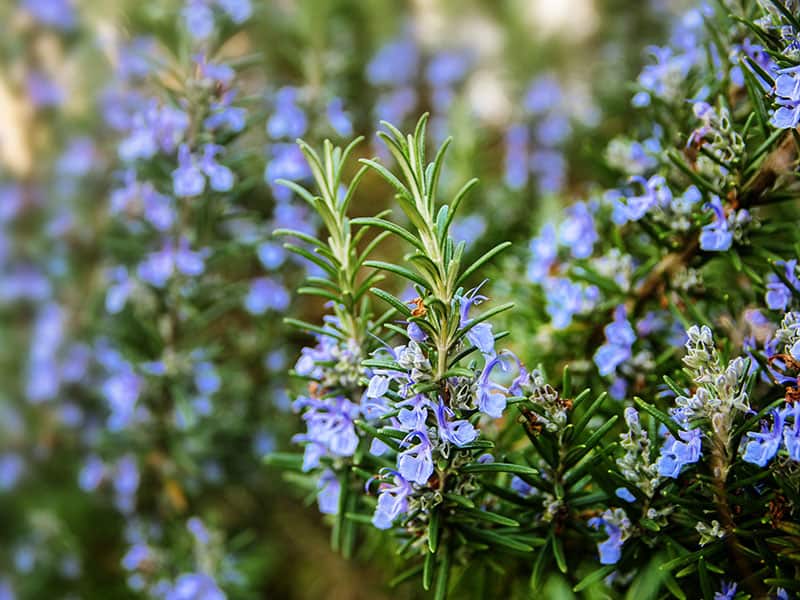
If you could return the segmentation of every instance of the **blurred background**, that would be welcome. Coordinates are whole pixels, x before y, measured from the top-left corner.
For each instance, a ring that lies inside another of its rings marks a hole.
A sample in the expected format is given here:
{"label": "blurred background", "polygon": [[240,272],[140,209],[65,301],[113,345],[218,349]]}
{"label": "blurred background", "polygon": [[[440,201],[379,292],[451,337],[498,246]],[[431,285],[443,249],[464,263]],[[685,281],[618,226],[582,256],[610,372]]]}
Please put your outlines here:
{"label": "blurred background", "polygon": [[[308,177],[292,142],[299,136],[313,144],[365,135],[358,155],[382,155],[374,134],[381,118],[406,129],[428,110],[434,140],[454,136],[443,184],[451,190],[473,176],[482,181],[454,228],[474,254],[507,238],[522,252],[541,221],[564,205],[620,179],[619,160],[647,148],[631,148],[633,83],[647,60],[647,45],[664,43],[674,30],[680,2],[607,0],[357,0],[179,1],[4,0],[0,10],[0,324],[0,598],[220,598],[219,589],[229,598],[366,599],[417,597],[416,585],[387,587],[394,560],[378,536],[363,541],[355,561],[346,562],[328,550],[328,531],[308,482],[263,465],[263,455],[288,448],[301,424],[291,409],[288,371],[306,340],[280,323],[284,312],[319,323],[323,304],[293,293],[311,267],[287,256],[271,231],[284,225],[313,232],[318,225],[297,198],[273,181]],[[177,203],[170,184],[184,120],[202,105],[209,115],[203,134],[223,148],[224,164],[237,180],[232,190]],[[367,177],[354,206],[355,214],[374,214],[391,202],[383,185]],[[182,223],[180,242],[161,241]]]}

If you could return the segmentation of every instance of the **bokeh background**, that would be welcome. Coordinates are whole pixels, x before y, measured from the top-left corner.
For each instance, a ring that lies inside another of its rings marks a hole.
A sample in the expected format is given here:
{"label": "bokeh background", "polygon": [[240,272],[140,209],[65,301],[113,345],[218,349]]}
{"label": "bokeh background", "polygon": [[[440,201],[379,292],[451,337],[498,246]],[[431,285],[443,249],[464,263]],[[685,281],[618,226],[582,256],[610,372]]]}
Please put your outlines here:
{"label": "bokeh background", "polygon": [[[143,598],[164,595],[180,577],[211,571],[229,598],[368,599],[417,597],[416,585],[391,589],[386,585],[395,560],[378,537],[364,540],[355,560],[346,562],[328,550],[328,532],[307,482],[263,464],[265,453],[289,449],[300,419],[290,410],[288,371],[305,339],[280,323],[285,312],[317,323],[323,305],[293,293],[309,266],[288,257],[270,232],[285,225],[313,231],[317,224],[298,199],[274,184],[276,177],[304,178],[292,142],[299,135],[316,145],[328,136],[339,143],[364,134],[359,155],[381,154],[374,133],[381,118],[406,129],[428,110],[435,141],[454,136],[443,185],[453,188],[474,175],[482,181],[454,230],[476,254],[506,238],[517,248],[505,267],[511,273],[540,222],[559,207],[618,181],[620,153],[647,151],[629,146],[636,127],[631,99],[650,44],[661,44],[682,27],[679,2],[608,0],[268,0],[251,3],[248,19],[222,13],[248,3],[219,2],[216,38],[207,59],[236,68],[236,103],[245,110],[241,131],[226,141],[226,164],[237,173],[233,192],[182,208],[154,195],[175,164],[154,158],[144,171],[132,172],[129,157],[142,152],[141,119],[167,105],[191,110],[198,90],[185,84],[201,69],[191,32],[199,1],[3,0],[0,9],[0,351],[0,598]],[[193,239],[208,249],[201,278],[147,290],[128,275],[160,248],[156,224],[183,218],[189,212]],[[358,214],[374,214],[390,204],[385,187],[367,177],[353,210]],[[503,271],[495,273],[502,291]]]}

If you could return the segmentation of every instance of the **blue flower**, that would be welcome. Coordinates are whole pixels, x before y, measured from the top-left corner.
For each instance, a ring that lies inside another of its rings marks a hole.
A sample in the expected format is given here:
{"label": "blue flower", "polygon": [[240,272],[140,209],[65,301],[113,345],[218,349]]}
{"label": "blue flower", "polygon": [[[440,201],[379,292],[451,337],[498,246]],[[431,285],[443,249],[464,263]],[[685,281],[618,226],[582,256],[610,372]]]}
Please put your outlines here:
{"label": "blue flower", "polygon": [[205,361],[201,361],[194,366],[194,378],[195,386],[199,392],[205,396],[209,396],[214,394],[220,389],[221,383],[221,379],[214,366],[211,362]]}
{"label": "blue flower", "polygon": [[257,253],[259,260],[265,269],[274,270],[281,266],[285,261],[287,257],[286,250],[279,244],[272,242],[264,242],[258,246]]}
{"label": "blue flower", "polygon": [[788,454],[791,459],[800,463],[800,402],[796,402],[783,408],[781,415],[785,423],[790,417],[792,421],[791,427],[787,423],[783,431],[783,440]]}
{"label": "blue flower", "polygon": [[714,594],[714,600],[734,600],[736,595],[737,587],[737,583],[733,582],[724,582],[723,580],[721,591]]}
{"label": "blue flower", "polygon": [[202,193],[205,187],[205,179],[200,169],[198,168],[187,144],[181,144],[178,153],[178,167],[172,172],[173,186],[173,190],[176,196],[181,197],[189,197],[196,196]]}
{"label": "blue flower", "polygon": [[[422,485],[426,485],[434,470],[432,455],[432,445],[426,432],[422,429],[410,432],[401,442],[401,447],[407,448],[398,455],[398,467],[400,474],[407,480]],[[411,445],[414,438],[418,440],[417,444]]]}
{"label": "blue flower", "polygon": [[19,454],[9,452],[0,455],[0,491],[8,491],[14,488],[24,472],[26,467],[25,462]]}
{"label": "blue flower", "polygon": [[639,176],[632,178],[631,182],[640,184],[644,192],[638,196],[619,196],[613,200],[613,213],[612,217],[615,223],[621,225],[631,221],[638,221],[651,211],[657,207],[665,208],[672,202],[673,196],[663,176],[655,175],[646,180]]}
{"label": "blue flower", "polygon": [[720,198],[714,195],[706,207],[712,209],[714,214],[714,221],[703,227],[700,236],[700,248],[707,251],[726,251],[731,247],[733,238]]}
{"label": "blue flower", "polygon": [[438,427],[438,434],[441,439],[458,447],[462,447],[470,443],[476,439],[478,435],[477,431],[469,421],[465,419],[461,419],[454,421],[449,421],[454,415],[453,410],[448,407],[440,400],[436,408],[436,416]]}
{"label": "blue flower", "polygon": [[212,130],[223,127],[227,127],[231,132],[239,132],[245,127],[247,111],[244,108],[231,106],[236,94],[236,90],[227,90],[221,97],[219,101],[210,103],[210,114],[203,123],[207,129]]}
{"label": "blue flower", "polygon": [[548,278],[543,284],[546,297],[545,310],[552,320],[553,328],[559,330],[568,327],[571,323],[575,315],[585,312],[593,307],[599,294],[598,288],[594,286],[586,286],[580,283],[574,282],[570,279],[565,277]]}
{"label": "blue flower", "polygon": [[279,89],[276,94],[275,111],[267,122],[267,132],[273,139],[286,138],[294,139],[302,136],[307,128],[307,119],[305,113],[297,104],[297,89],[288,86]]}
{"label": "blue flower", "polygon": [[530,281],[534,283],[541,283],[548,275],[557,257],[558,249],[556,230],[553,224],[547,223],[542,229],[538,237],[532,239],[529,245],[531,256],[528,263],[527,270],[527,275]]}
{"label": "blue flower", "polygon": [[569,247],[574,258],[588,258],[592,254],[594,245],[598,238],[593,216],[586,202],[578,202],[565,209],[565,218],[559,226],[559,237],[562,244]]}
{"label": "blue flower", "polygon": [[410,83],[416,77],[418,62],[418,51],[414,40],[410,38],[402,38],[386,44],[380,49],[368,64],[366,72],[368,81],[373,85],[400,86]]}
{"label": "blue flower", "polygon": [[130,454],[126,454],[117,462],[116,469],[113,475],[113,485],[115,492],[115,504],[120,511],[126,514],[133,512],[135,506],[136,494],[140,481],[140,476],[138,466],[135,457]]}
{"label": "blue flower", "polygon": [[91,492],[97,489],[102,481],[106,473],[106,467],[103,461],[97,455],[89,455],[79,473],[78,479],[79,487],[86,492]]}
{"label": "blue flower", "polygon": [[70,30],[74,28],[76,24],[76,19],[72,0],[23,0],[21,4],[22,9],[30,14],[35,20],[44,25],[63,30]]}
{"label": "blue flower", "polygon": [[791,302],[792,298],[792,293],[800,291],[800,282],[796,272],[797,262],[796,258],[788,261],[777,261],[775,266],[783,266],[785,269],[785,277],[791,285],[792,289],[785,285],[781,279],[774,273],[768,273],[767,280],[765,301],[769,309],[785,311]]}
{"label": "blue flower", "polygon": [[[408,498],[413,490],[409,482],[399,472],[388,469],[382,469],[382,477],[392,476],[392,483],[382,480],[379,485],[379,496],[372,522],[376,528],[385,530],[390,528],[396,519],[408,511]],[[373,480],[369,480],[366,485],[368,489]]]}
{"label": "blue flower", "polygon": [[290,299],[290,295],[287,289],[275,280],[267,277],[254,279],[251,283],[250,288],[245,298],[244,304],[247,311],[254,315],[262,315],[268,310],[282,311],[289,307]]}
{"label": "blue flower", "polygon": [[471,325],[472,321],[469,317],[468,314],[472,306],[479,304],[487,299],[486,297],[478,294],[479,286],[474,288],[458,299],[460,306],[460,329],[469,328],[466,334],[467,340],[473,345],[486,357],[491,357],[495,355],[495,342],[491,324],[485,321],[479,323],[475,325]]}
{"label": "blue flower", "polygon": [[636,498],[626,487],[620,487],[615,490],[615,495],[621,499],[626,501],[630,503],[635,502]]}
{"label": "blue flower", "polygon": [[166,594],[163,600],[226,600],[227,596],[218,586],[216,582],[208,575],[204,573],[184,573],[179,576],[174,585]]}
{"label": "blue flower", "polygon": [[203,155],[199,161],[198,165],[203,172],[208,176],[211,188],[216,191],[223,192],[232,190],[234,181],[234,176],[232,171],[227,167],[220,164],[216,161],[215,157],[224,150],[221,146],[213,144],[205,144],[203,151]]}
{"label": "blue flower", "polygon": [[619,560],[621,556],[621,550],[624,543],[622,527],[628,526],[629,522],[622,511],[618,509],[616,511],[606,510],[602,516],[593,518],[589,520],[589,525],[596,529],[603,528],[608,537],[605,541],[598,543],[598,548],[600,563],[605,565],[616,564]]}
{"label": "blue flower", "polygon": [[181,12],[184,20],[184,24],[189,33],[194,39],[201,40],[207,39],[213,33],[214,27],[214,17],[212,9],[202,0],[189,0],[183,8]]}
{"label": "blue flower", "polygon": [[216,0],[219,6],[228,16],[233,23],[240,25],[250,18],[252,12],[252,8],[250,0]]}
{"label": "blue flower", "polygon": [[657,465],[659,473],[662,477],[677,478],[682,468],[686,465],[696,463],[700,458],[702,446],[702,434],[699,427],[688,431],[684,430],[679,432],[680,441],[669,433],[661,449]]}
{"label": "blue flower", "polygon": [[529,497],[535,494],[537,490],[535,487],[529,484],[517,476],[513,476],[510,485],[511,489],[521,496],[524,497]]}
{"label": "blue flower", "polygon": [[509,187],[516,190],[522,189],[527,184],[529,175],[529,169],[528,164],[529,158],[528,153],[529,137],[528,128],[522,124],[513,124],[508,129],[505,136],[505,155],[504,180]]}
{"label": "blue flower", "polygon": [[772,414],[774,419],[772,429],[763,424],[761,433],[749,432],[747,435],[750,439],[745,448],[743,459],[747,462],[763,467],[773,458],[778,451],[782,440],[783,430],[783,416],[781,412],[773,409]]}
{"label": "blue flower", "polygon": [[210,542],[210,535],[207,529],[199,517],[192,517],[187,520],[187,529],[199,544],[206,545]]}
{"label": "blue flower", "polygon": [[502,386],[492,382],[489,378],[493,369],[499,365],[505,370],[504,356],[497,356],[486,363],[482,372],[478,378],[477,385],[477,391],[478,409],[485,414],[494,418],[500,418],[507,405],[507,398],[508,390]]}
{"label": "blue flower", "polygon": [[327,117],[332,128],[342,137],[348,137],[352,136],[353,130],[352,122],[350,117],[344,110],[344,104],[342,99],[337,97],[332,99],[328,104],[327,109]]}
{"label": "blue flower", "polygon": [[779,106],[771,118],[769,123],[774,127],[780,129],[795,129],[800,121],[800,80],[797,76],[799,69],[795,67],[779,70],[780,75],[775,81],[775,94],[777,97],[776,102]]}
{"label": "blue flower", "polygon": [[339,480],[331,469],[327,469],[321,474],[317,484],[317,499],[320,512],[324,514],[337,514],[339,509],[339,500],[341,488]]}
{"label": "blue flower", "polygon": [[606,337],[606,342],[595,351],[594,360],[600,374],[604,376],[614,373],[619,365],[630,359],[632,355],[632,346],[636,339],[636,335],[631,325],[627,319],[624,305],[620,305],[615,309],[613,322],[605,326],[604,330]]}

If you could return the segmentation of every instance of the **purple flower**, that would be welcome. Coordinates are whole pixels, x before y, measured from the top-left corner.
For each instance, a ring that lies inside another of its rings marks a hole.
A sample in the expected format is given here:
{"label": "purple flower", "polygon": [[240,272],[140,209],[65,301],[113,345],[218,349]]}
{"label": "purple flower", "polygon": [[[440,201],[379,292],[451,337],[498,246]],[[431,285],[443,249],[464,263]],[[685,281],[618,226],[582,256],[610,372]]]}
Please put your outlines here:
{"label": "purple flower", "polygon": [[770,120],[770,124],[777,129],[795,129],[800,121],[800,78],[797,77],[798,71],[797,67],[779,70],[780,75],[775,81],[775,88],[776,102],[779,106]]}
{"label": "purple flower", "polygon": [[221,9],[226,13],[233,23],[237,24],[241,24],[250,18],[252,12],[252,8],[250,0],[216,0]]}
{"label": "purple flower", "polygon": [[190,517],[187,522],[187,529],[193,536],[198,543],[202,545],[207,545],[210,540],[210,535],[207,529],[201,520],[197,517]]}
{"label": "purple flower", "polygon": [[33,18],[41,24],[63,30],[70,30],[74,28],[76,24],[76,19],[72,0],[24,0],[21,4],[22,9],[29,13]]}
{"label": "purple flower", "polygon": [[492,382],[489,378],[493,369],[499,365],[505,371],[504,356],[497,356],[486,363],[482,372],[477,381],[477,389],[478,409],[482,412],[494,418],[500,418],[506,407],[508,390],[502,386]]}
{"label": "purple flower", "polygon": [[494,341],[494,337],[491,324],[484,321],[475,325],[471,325],[473,319],[469,319],[468,313],[473,305],[479,304],[487,299],[486,297],[478,294],[479,286],[469,291],[462,297],[457,298],[460,304],[460,328],[470,327],[466,334],[467,340],[473,345],[486,357],[491,357],[495,355]]}
{"label": "purple flower", "polygon": [[193,38],[197,40],[204,40],[212,35],[214,28],[214,16],[211,7],[203,0],[189,0],[183,8],[181,12],[184,20],[185,27]]}
{"label": "purple flower", "polygon": [[400,86],[410,83],[417,74],[418,52],[415,42],[409,38],[403,38],[384,45],[367,65],[367,79],[373,85]]}
{"label": "purple flower", "polygon": [[120,511],[127,514],[133,511],[134,507],[136,494],[140,481],[140,476],[138,466],[133,455],[126,454],[117,462],[116,469],[113,475],[113,484],[116,495],[116,505]]}
{"label": "purple flower", "polygon": [[203,361],[196,364],[194,368],[194,378],[195,386],[200,394],[207,396],[213,395],[220,389],[221,383],[220,377],[212,363],[207,361]]}
{"label": "purple flower", "polygon": [[331,126],[341,137],[348,137],[352,136],[353,130],[352,122],[350,117],[344,110],[344,104],[342,99],[337,97],[331,100],[328,105],[326,110],[328,119]]}
{"label": "purple flower", "polygon": [[185,573],[180,575],[172,588],[167,593],[164,600],[226,600],[226,595],[218,586],[216,582],[208,575],[204,573]]}
{"label": "purple flower", "polygon": [[700,236],[700,246],[702,250],[711,251],[726,251],[731,247],[733,239],[733,235],[730,230],[726,216],[719,197],[714,196],[705,207],[711,208],[714,214],[714,221],[703,227]]}
{"label": "purple flower", "polygon": [[630,503],[635,502],[636,498],[626,487],[620,487],[615,490],[615,495],[621,499],[626,501]]}
{"label": "purple flower", "polygon": [[[602,516],[593,518],[589,520],[589,525],[596,529],[603,528],[608,538],[602,542],[598,542],[598,548],[600,563],[605,565],[616,564],[619,560],[621,556],[621,550],[624,542],[622,538],[622,530],[620,526],[618,515],[610,510],[606,510]],[[623,517],[622,525],[627,524],[627,519]]]}
{"label": "purple flower", "polygon": [[295,88],[287,86],[279,89],[276,94],[275,111],[267,122],[267,132],[273,139],[286,138],[294,139],[302,136],[307,128],[307,120],[305,112],[296,105],[297,92]]}
{"label": "purple flower", "polygon": [[689,430],[683,430],[679,432],[680,441],[669,433],[661,449],[659,458],[656,464],[660,475],[664,477],[677,478],[682,468],[686,465],[696,463],[700,458],[702,446],[702,434],[699,428]]}
{"label": "purple flower", "polygon": [[593,217],[588,206],[585,202],[578,202],[565,209],[565,218],[559,228],[559,236],[561,243],[570,248],[573,258],[588,258],[592,254],[594,245],[598,238]]}
{"label": "purple flower", "polygon": [[105,464],[100,458],[95,455],[89,455],[79,473],[78,481],[81,489],[87,492],[91,492],[97,489],[105,476],[106,472],[106,468]]}
{"label": "purple flower", "polygon": [[262,315],[268,310],[282,311],[289,307],[290,297],[289,293],[285,287],[273,279],[264,277],[253,280],[244,302],[246,310],[253,315]]}
{"label": "purple flower", "polygon": [[793,290],[796,292],[800,290],[800,281],[796,275],[797,260],[793,259],[788,261],[777,261],[775,266],[784,266],[785,270],[785,277],[791,285],[792,289],[785,285],[781,279],[774,273],[768,273],[767,280],[765,302],[770,309],[775,310],[785,311],[791,302]]}
{"label": "purple flower", "polygon": [[[432,445],[424,429],[410,432],[403,440],[401,446],[408,449],[401,452],[398,457],[398,467],[400,474],[407,480],[422,485],[426,485],[434,470],[432,454]],[[419,440],[417,444],[411,445],[411,441],[415,439]]]}
{"label": "purple flower", "polygon": [[222,96],[218,102],[212,102],[210,108],[210,115],[204,122],[205,128],[212,130],[224,127],[233,132],[240,132],[245,126],[247,113],[244,108],[231,106],[236,94],[236,90],[228,90]]}
{"label": "purple flower", "polygon": [[527,271],[527,275],[530,281],[534,283],[542,283],[548,275],[557,257],[558,249],[556,230],[553,224],[549,223],[543,227],[539,236],[531,240],[529,247],[531,255],[528,264]]}
{"label": "purple flower", "polygon": [[448,87],[460,81],[465,75],[469,67],[470,59],[463,52],[451,51],[445,51],[439,53],[433,57],[426,70],[426,78],[433,88],[441,87]]}
{"label": "purple flower", "polygon": [[211,188],[216,191],[223,192],[229,191],[233,188],[234,178],[233,172],[229,168],[218,163],[215,159],[216,155],[224,151],[221,146],[213,144],[205,144],[203,151],[203,155],[198,164],[199,168],[208,176]]}
{"label": "purple flower", "polygon": [[332,470],[327,469],[321,474],[317,484],[317,499],[320,512],[324,514],[337,514],[339,509],[339,501],[341,484]]}
{"label": "purple flower", "polygon": [[773,424],[771,428],[762,423],[762,430],[760,433],[748,432],[747,435],[750,439],[745,448],[743,459],[747,462],[763,467],[773,458],[778,451],[782,440],[783,432],[783,413],[776,410],[772,410]]}
{"label": "purple flower", "polygon": [[193,157],[187,144],[181,144],[178,154],[178,167],[172,172],[173,188],[175,195],[179,197],[189,197],[196,196],[202,193],[205,187],[205,179],[202,172],[198,167]]}
{"label": "purple flower", "polygon": [[440,400],[436,409],[436,415],[438,427],[438,433],[441,439],[458,447],[462,447],[474,441],[478,437],[478,432],[468,420],[462,419],[454,421],[449,420],[454,416],[453,410],[448,407]]}
{"label": "purple flower", "polygon": [[[392,482],[381,481],[378,488],[379,492],[378,500],[372,523],[378,529],[389,529],[397,518],[408,511],[408,497],[412,492],[412,486],[401,474],[394,470],[384,469],[382,473],[382,477],[392,476]],[[368,489],[373,480],[367,482]]]}
{"label": "purple flower", "polygon": [[24,472],[25,468],[25,462],[19,454],[9,452],[0,455],[0,491],[8,491],[14,488]]}
{"label": "purple flower", "polygon": [[781,415],[785,423],[790,417],[792,420],[792,426],[786,425],[783,431],[783,439],[785,447],[790,458],[795,461],[800,462],[800,402],[795,402],[794,404],[788,405],[782,410]]}
{"label": "purple flower", "polygon": [[514,190],[520,190],[527,184],[529,175],[528,163],[529,159],[529,137],[528,128],[522,124],[513,124],[508,129],[505,136],[505,156],[504,179],[507,185]]}
{"label": "purple flower", "polygon": [[724,582],[723,580],[721,591],[714,594],[714,600],[734,600],[736,593],[738,585],[734,582]]}
{"label": "purple flower", "polygon": [[632,354],[632,346],[636,339],[636,335],[626,316],[625,305],[620,305],[615,309],[613,322],[605,326],[604,330],[606,337],[606,342],[595,351],[594,360],[600,374],[604,376],[614,373],[619,365],[631,358]]}

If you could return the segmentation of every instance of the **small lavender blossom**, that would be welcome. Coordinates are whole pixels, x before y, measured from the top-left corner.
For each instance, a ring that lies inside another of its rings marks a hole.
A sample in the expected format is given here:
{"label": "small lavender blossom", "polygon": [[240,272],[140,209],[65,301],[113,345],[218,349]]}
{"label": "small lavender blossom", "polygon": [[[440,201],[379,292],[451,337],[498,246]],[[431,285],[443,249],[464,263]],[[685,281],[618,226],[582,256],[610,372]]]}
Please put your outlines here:
{"label": "small lavender blossom", "polygon": [[595,352],[594,361],[598,368],[599,373],[604,376],[614,373],[618,366],[631,358],[633,344],[636,340],[636,335],[630,323],[627,319],[624,305],[620,305],[615,309],[613,322],[605,326],[604,330],[606,337],[606,342]]}
{"label": "small lavender blossom", "polygon": [[797,260],[793,259],[788,261],[777,261],[775,266],[784,267],[786,280],[791,284],[791,288],[786,285],[775,273],[768,273],[767,278],[765,301],[768,307],[772,310],[786,311],[787,307],[791,304],[793,297],[793,292],[800,292],[800,280],[797,275]]}
{"label": "small lavender blossom", "polygon": [[[379,529],[389,529],[397,518],[407,513],[408,509],[408,499],[414,490],[411,485],[399,472],[383,468],[378,490],[379,494],[376,509],[372,521],[373,525]],[[389,476],[393,477],[391,482],[384,480]],[[370,481],[366,485],[369,489]]]}
{"label": "small lavender blossom", "polygon": [[622,509],[609,509],[604,512],[602,516],[593,518],[589,520],[589,525],[597,529],[603,528],[608,536],[606,540],[598,543],[598,550],[601,564],[615,564],[619,561],[623,544],[628,535],[628,531],[630,527],[630,522]]}
{"label": "small lavender blossom", "polygon": [[719,197],[714,196],[708,204],[707,207],[712,209],[714,216],[714,221],[710,224],[704,226],[700,235],[700,246],[702,250],[711,251],[725,251],[731,248],[733,240],[733,234],[730,229],[727,218]]}
{"label": "small lavender blossom", "polygon": [[318,493],[317,494],[317,499],[320,512],[324,514],[337,514],[339,509],[340,485],[339,479],[336,476],[330,469],[326,469],[319,478],[317,484]]}
{"label": "small lavender blossom", "polygon": [[196,161],[192,155],[187,144],[182,144],[179,149],[178,156],[178,167],[172,172],[173,186],[173,190],[176,196],[181,197],[193,197],[201,194],[205,187],[205,178]]}
{"label": "small lavender blossom", "polygon": [[680,441],[669,433],[661,449],[657,465],[659,474],[663,477],[677,478],[684,466],[695,463],[700,459],[702,446],[701,444],[702,434],[699,427],[688,431],[684,430],[679,432]]}
{"label": "small lavender blossom", "polygon": [[[417,430],[411,432],[401,443],[401,447],[406,448],[398,455],[398,470],[405,479],[419,485],[426,485],[434,470],[432,454],[432,444],[426,432],[422,430]],[[416,444],[411,443],[416,440]]]}

